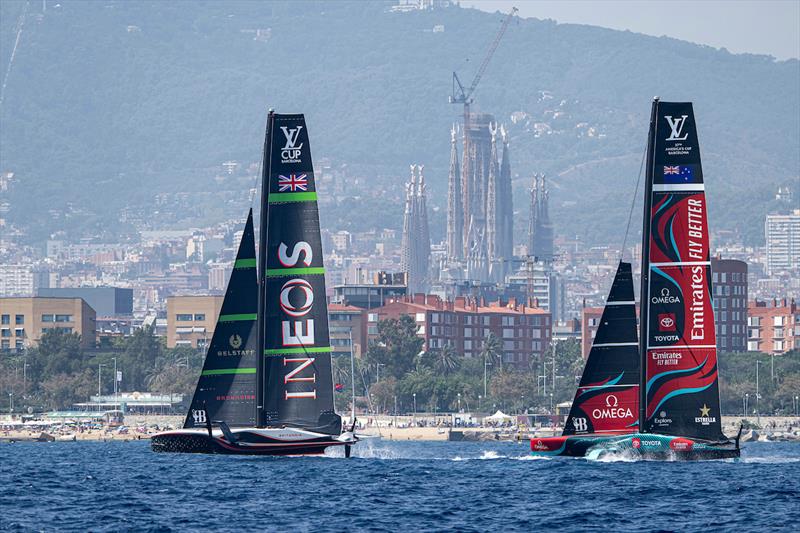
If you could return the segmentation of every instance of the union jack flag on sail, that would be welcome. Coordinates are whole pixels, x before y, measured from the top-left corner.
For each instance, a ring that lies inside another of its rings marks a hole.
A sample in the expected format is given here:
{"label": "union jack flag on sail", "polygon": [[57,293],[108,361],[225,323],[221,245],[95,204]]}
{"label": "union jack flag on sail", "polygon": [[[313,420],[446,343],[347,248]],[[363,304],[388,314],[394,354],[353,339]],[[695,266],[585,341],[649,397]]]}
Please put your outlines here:
{"label": "union jack flag on sail", "polygon": [[307,191],[308,184],[307,179],[307,174],[301,174],[299,175],[293,174],[288,175],[290,176],[278,175],[278,182],[279,192],[284,192],[288,191],[292,192],[301,191]]}

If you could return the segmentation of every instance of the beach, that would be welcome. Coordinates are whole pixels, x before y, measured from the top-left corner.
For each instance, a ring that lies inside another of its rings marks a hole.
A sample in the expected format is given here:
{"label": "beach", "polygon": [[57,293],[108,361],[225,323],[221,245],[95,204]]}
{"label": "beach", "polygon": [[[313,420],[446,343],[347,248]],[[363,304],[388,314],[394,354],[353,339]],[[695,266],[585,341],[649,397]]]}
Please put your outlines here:
{"label": "beach", "polygon": [[[363,436],[396,441],[523,441],[537,437],[548,437],[561,434],[562,427],[539,426],[531,428],[509,424],[496,426],[452,427],[446,422],[451,417],[421,415],[417,416],[382,416],[360,419],[355,433]],[[27,441],[127,441],[149,439],[151,435],[165,430],[179,428],[183,422],[183,416],[167,415],[127,415],[124,426],[115,428],[109,427],[82,427],[67,423],[27,423],[20,427],[19,421],[12,425],[8,418],[0,420],[0,442]],[[743,433],[743,441],[758,440],[800,440],[800,417],[769,417],[763,416],[758,419],[754,417],[746,419],[746,429]],[[743,419],[735,416],[725,416],[722,421],[725,434],[731,438],[735,436]]]}

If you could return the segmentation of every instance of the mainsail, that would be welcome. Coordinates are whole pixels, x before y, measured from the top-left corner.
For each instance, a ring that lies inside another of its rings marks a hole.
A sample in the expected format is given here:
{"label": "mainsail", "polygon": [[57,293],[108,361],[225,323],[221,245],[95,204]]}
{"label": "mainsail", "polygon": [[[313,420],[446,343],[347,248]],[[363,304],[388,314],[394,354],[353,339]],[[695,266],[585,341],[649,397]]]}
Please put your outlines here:
{"label": "mainsail", "polygon": [[209,421],[224,420],[231,427],[255,425],[255,407],[257,380],[257,340],[256,319],[258,294],[252,209],[248,216],[234,265],[212,339],[207,351],[204,365],[184,424],[185,428],[205,427]]}
{"label": "mainsail", "polygon": [[262,187],[262,216],[259,257],[261,293],[261,333],[263,341],[261,398],[263,407],[259,425],[276,427],[285,425],[335,435],[341,434],[341,419],[334,411],[333,387],[324,270],[314,172],[305,120],[302,114],[279,115],[271,112],[268,119]]}
{"label": "mainsail", "polygon": [[638,430],[639,380],[639,356],[635,307],[631,263],[620,262],[579,385],[562,435],[594,433],[624,433]]}
{"label": "mainsail", "polygon": [[642,263],[642,300],[641,315],[644,388],[641,409],[645,411],[643,430],[647,432],[715,440],[722,439],[714,317],[712,299],[706,200],[695,120],[691,103],[670,103],[657,101],[653,102],[648,148]]}

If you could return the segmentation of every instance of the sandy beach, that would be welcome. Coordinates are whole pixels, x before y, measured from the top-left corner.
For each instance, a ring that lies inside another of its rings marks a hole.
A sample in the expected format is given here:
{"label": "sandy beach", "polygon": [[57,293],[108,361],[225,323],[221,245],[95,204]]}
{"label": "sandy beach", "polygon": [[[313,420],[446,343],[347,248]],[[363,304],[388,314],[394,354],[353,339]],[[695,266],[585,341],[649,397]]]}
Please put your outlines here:
{"label": "sandy beach", "polygon": [[[561,428],[543,427],[530,428],[513,426],[495,427],[448,427],[443,417],[397,417],[384,416],[366,418],[357,429],[357,434],[397,441],[474,441],[487,440],[524,441],[532,437],[546,437],[561,434]],[[160,416],[128,415],[123,428],[77,429],[73,426],[58,424],[13,428],[4,425],[8,420],[0,421],[0,442],[45,440],[50,441],[127,441],[149,439],[152,434],[168,429],[179,428],[183,421],[183,416]],[[745,432],[745,440],[800,440],[800,417],[760,417],[759,421],[755,417],[746,420],[752,425],[758,425],[762,428]],[[742,417],[723,417],[723,429],[729,437],[736,436]]]}

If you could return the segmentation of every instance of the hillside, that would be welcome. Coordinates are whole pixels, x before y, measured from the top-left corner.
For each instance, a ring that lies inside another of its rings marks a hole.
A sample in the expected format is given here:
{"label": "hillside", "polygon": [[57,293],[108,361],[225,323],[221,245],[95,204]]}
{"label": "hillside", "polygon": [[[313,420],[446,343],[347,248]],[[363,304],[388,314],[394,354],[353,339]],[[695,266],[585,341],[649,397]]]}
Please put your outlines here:
{"label": "hillside", "polygon": [[[444,206],[450,126],[461,110],[447,103],[453,69],[469,81],[503,16],[459,7],[401,14],[387,12],[388,3],[338,2],[83,2],[64,0],[42,13],[37,1],[31,4],[9,79],[0,118],[0,170],[13,170],[20,180],[13,190],[11,219],[37,240],[58,229],[92,232],[117,226],[121,211],[134,205],[153,210],[157,193],[212,193],[220,186],[213,179],[224,160],[250,163],[259,159],[266,108],[307,113],[315,159],[327,158],[365,176],[364,189],[383,188],[398,196],[410,162],[425,162],[434,206]],[[600,243],[619,243],[644,146],[651,97],[694,101],[709,192],[712,228],[737,231],[752,244],[763,239],[763,214],[776,207],[772,199],[778,184],[797,184],[800,166],[800,62],[737,54],[672,39],[527,18],[512,23],[476,94],[477,107],[492,113],[511,127],[518,236],[527,224],[527,181],[532,172],[547,172],[553,185],[552,210],[559,236],[579,235]],[[247,193],[231,191],[232,205],[214,206],[214,195],[189,197],[186,216],[173,212],[165,224],[197,222],[197,207],[208,221],[241,213]],[[15,37],[13,30],[24,2],[9,0],[0,3],[0,71],[5,73]],[[402,220],[387,220],[380,205],[367,201],[363,224],[400,226]],[[354,202],[343,199],[323,220],[345,224]],[[444,25],[445,32],[432,32],[434,25]]]}

